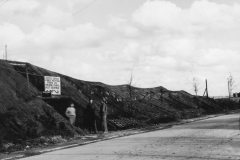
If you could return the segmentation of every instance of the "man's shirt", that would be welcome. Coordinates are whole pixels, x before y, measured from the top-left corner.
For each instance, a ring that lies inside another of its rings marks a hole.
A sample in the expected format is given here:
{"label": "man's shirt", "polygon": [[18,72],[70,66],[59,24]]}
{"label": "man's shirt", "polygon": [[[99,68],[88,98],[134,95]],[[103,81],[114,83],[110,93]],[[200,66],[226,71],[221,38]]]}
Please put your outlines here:
{"label": "man's shirt", "polygon": [[76,116],[76,111],[74,107],[68,107],[65,114],[68,116]]}

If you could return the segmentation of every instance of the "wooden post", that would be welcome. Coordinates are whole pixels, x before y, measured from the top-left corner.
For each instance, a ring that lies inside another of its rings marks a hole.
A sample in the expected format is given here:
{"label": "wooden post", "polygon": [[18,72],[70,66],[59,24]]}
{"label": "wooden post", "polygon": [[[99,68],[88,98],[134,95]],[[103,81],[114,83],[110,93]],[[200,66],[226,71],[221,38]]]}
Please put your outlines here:
{"label": "wooden post", "polygon": [[208,99],[208,89],[207,82],[207,78],[206,80],[206,96]]}
{"label": "wooden post", "polygon": [[206,92],[206,88],[204,91],[203,98]]}
{"label": "wooden post", "polygon": [[29,90],[29,81],[28,68],[27,63],[26,66],[26,70],[27,82],[27,86]]}

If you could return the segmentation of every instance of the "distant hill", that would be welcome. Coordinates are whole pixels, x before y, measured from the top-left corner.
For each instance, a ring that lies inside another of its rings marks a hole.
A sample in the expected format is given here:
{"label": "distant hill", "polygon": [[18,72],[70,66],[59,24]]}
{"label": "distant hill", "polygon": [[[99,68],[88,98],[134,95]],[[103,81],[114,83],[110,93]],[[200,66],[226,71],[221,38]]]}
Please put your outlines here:
{"label": "distant hill", "polygon": [[[220,113],[228,108],[225,106],[221,105],[211,98],[197,97],[190,94],[184,91],[170,91],[163,87],[147,88],[138,88],[127,85],[112,86],[98,82],[89,82],[72,78],[68,76],[53,72],[28,63],[0,60],[0,136],[0,140],[15,139],[24,139],[44,134],[53,134],[73,135],[77,132],[84,135],[84,131],[80,130],[86,128],[85,116],[84,112],[90,96],[94,99],[95,103],[100,107],[100,99],[105,96],[108,100],[108,125],[111,130],[121,129],[158,123],[164,123],[184,118],[196,117],[203,114]],[[44,76],[54,76],[61,77],[61,88],[62,92],[61,96],[57,96],[50,98],[44,98],[40,96],[44,89]],[[70,102],[74,102],[76,107],[77,112],[76,127],[71,126],[66,119],[64,113]],[[101,128],[99,122],[97,127]]]}

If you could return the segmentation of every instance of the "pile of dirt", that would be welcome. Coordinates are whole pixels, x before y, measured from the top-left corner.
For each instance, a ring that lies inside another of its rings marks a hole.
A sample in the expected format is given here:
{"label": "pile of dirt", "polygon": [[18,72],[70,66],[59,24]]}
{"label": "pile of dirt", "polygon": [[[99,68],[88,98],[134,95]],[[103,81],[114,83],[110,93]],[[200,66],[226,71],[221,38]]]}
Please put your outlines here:
{"label": "pile of dirt", "polygon": [[[26,63],[0,60],[0,137],[1,143],[5,143],[3,141],[28,139],[32,137],[38,137],[44,134],[53,134],[73,136],[77,132],[84,135],[83,129],[87,128],[84,113],[88,102],[88,98],[91,96],[98,107],[100,107],[102,97],[106,97],[108,101],[108,123],[110,130],[128,128],[145,125],[161,123],[196,117],[206,114],[219,113],[229,109],[236,109],[236,107],[231,105],[223,105],[210,98],[194,96],[184,91],[170,91],[163,87],[149,88],[138,88],[127,85],[112,86],[97,82],[90,82],[79,80],[60,74]],[[54,76],[61,77],[61,96],[46,98],[41,97],[41,94],[44,89],[44,76]],[[70,102],[74,102],[77,114],[76,127],[71,126],[67,121],[64,113]],[[97,127],[101,128],[99,122]]]}
{"label": "pile of dirt", "polygon": [[40,91],[31,83],[27,83],[26,78],[22,74],[17,72],[12,65],[5,61],[0,61],[0,91],[1,89],[0,96],[0,146],[8,142],[20,143],[24,140],[37,137],[44,135],[52,135],[56,134],[64,136],[72,136],[77,133],[84,134],[82,131],[70,125],[68,121],[64,118],[51,106],[38,97]]}

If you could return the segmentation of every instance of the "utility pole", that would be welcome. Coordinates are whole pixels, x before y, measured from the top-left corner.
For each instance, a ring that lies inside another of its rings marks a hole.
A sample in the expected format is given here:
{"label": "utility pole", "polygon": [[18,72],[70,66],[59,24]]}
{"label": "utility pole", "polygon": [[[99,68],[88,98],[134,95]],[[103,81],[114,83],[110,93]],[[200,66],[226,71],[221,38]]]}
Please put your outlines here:
{"label": "utility pole", "polygon": [[207,79],[206,80],[206,86],[203,96],[205,95],[206,92],[206,96],[208,99],[208,92]]}
{"label": "utility pole", "polygon": [[7,45],[5,45],[5,57],[7,61]]}
{"label": "utility pole", "polygon": [[208,90],[207,79],[206,80],[206,95],[208,99]]}

